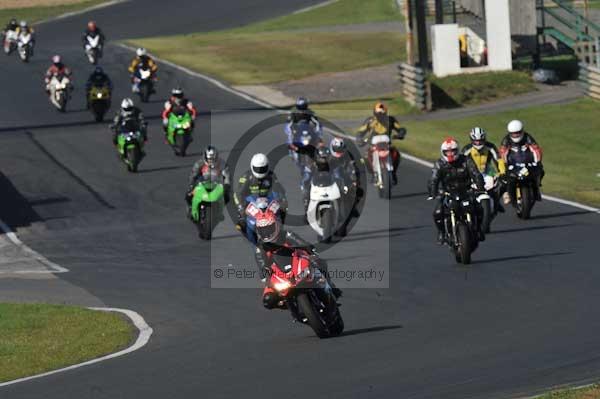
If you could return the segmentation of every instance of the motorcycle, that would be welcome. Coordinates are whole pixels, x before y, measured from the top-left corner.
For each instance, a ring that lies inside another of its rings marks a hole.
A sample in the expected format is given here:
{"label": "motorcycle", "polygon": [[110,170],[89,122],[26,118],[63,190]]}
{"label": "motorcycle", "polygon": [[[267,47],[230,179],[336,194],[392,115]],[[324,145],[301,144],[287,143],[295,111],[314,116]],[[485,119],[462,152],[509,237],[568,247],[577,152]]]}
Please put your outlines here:
{"label": "motorcycle", "polygon": [[[307,220],[312,229],[318,234],[318,238],[320,242],[330,242],[332,237],[335,233],[340,236],[345,236],[348,219],[348,213],[345,207],[341,190],[330,172],[317,172],[312,176],[309,201],[307,209]],[[348,194],[348,187],[343,187],[344,194]]]}
{"label": "motorcycle", "polygon": [[338,336],[343,332],[344,324],[336,299],[326,278],[316,266],[310,261],[309,255],[305,250],[295,249],[288,255],[274,254],[269,281],[270,286],[278,293],[280,299],[278,304],[280,308],[288,308],[295,320],[310,326],[319,338]]}
{"label": "motorcycle", "polygon": [[149,100],[151,94],[154,93],[154,81],[153,74],[150,68],[141,64],[136,71],[133,78],[135,84],[137,88],[137,92],[142,102],[147,103]]}
{"label": "motorcycle", "polygon": [[538,185],[537,176],[539,169],[538,160],[534,152],[530,150],[529,146],[525,145],[519,148],[512,148],[508,155],[507,160],[508,169],[507,176],[509,182],[507,191],[511,199],[512,204],[516,211],[518,217],[525,220],[530,218],[532,209],[537,200],[541,196]]}
{"label": "motorcycle", "polygon": [[303,120],[296,124],[287,126],[286,129],[290,129],[291,139],[292,142],[289,147],[290,147],[291,155],[294,161],[302,171],[312,162],[316,149],[321,143],[321,139],[319,133],[316,128],[312,123]]}
{"label": "motorcycle", "polygon": [[[391,136],[387,135],[373,135],[371,139],[371,147],[368,153],[370,157],[369,162],[374,175],[374,184],[378,191],[379,197],[385,199],[391,199],[391,191],[393,179],[394,166],[392,157],[391,144]],[[394,136],[395,139],[403,139],[406,134],[406,129],[402,128],[397,135]]]}
{"label": "motorcycle", "polygon": [[498,199],[496,193],[497,193],[498,177],[483,173],[484,187],[486,191],[486,195],[480,195],[477,199],[480,210],[481,228],[484,233],[490,233],[491,229],[491,223],[497,214],[497,203]]}
{"label": "motorcycle", "polygon": [[18,40],[18,36],[15,30],[8,30],[3,33],[3,45],[4,51],[6,55],[9,55],[16,49]]}
{"label": "motorcycle", "polygon": [[140,128],[136,122],[132,120],[129,120],[118,127],[119,131],[117,138],[117,149],[120,157],[129,172],[136,173],[139,165],[143,156],[143,140]]}
{"label": "motorcycle", "polygon": [[187,149],[192,140],[193,121],[190,112],[189,112],[181,107],[169,114],[169,117],[167,129],[167,141],[172,147],[176,156],[180,156],[185,157]]}
{"label": "motorcycle", "polygon": [[[477,213],[472,199],[462,194],[444,192],[443,207],[445,210],[444,227],[445,231],[445,242],[451,249],[458,263],[467,264],[471,264],[471,254],[477,249],[479,241]],[[490,198],[486,194],[482,194],[476,199],[479,201]]]}
{"label": "motorcycle", "polygon": [[31,33],[21,33],[18,38],[18,45],[17,43],[19,57],[24,63],[28,62],[32,54],[33,50],[33,37]]}
{"label": "motorcycle", "polygon": [[91,111],[95,118],[96,122],[102,122],[106,113],[107,113],[110,108],[111,102],[111,92],[109,86],[91,86],[89,93],[88,102],[90,111]]}
{"label": "motorcycle", "polygon": [[246,197],[247,204],[245,211],[246,218],[245,219],[244,226],[240,226],[240,230],[244,232],[248,241],[254,245],[257,245],[256,221],[256,217],[259,212],[263,212],[269,209],[279,217],[283,223],[285,216],[285,209],[282,209],[279,194],[271,191],[267,197],[262,197],[250,196]]}
{"label": "motorcycle", "polygon": [[224,206],[224,188],[222,176],[216,170],[212,169],[203,176],[203,180],[197,183],[193,191],[191,206],[191,216],[193,221],[197,226],[199,237],[204,240],[210,240],[215,227],[220,222],[224,220],[224,216],[223,212]]}
{"label": "motorcycle", "polygon": [[88,59],[91,64],[96,65],[98,61],[102,55],[102,45],[100,42],[101,36],[99,35],[92,37],[88,35],[86,38],[87,43],[85,45],[85,53]]}
{"label": "motorcycle", "polygon": [[56,75],[51,78],[50,84],[50,100],[53,105],[61,112],[65,112],[66,110],[67,103],[70,97],[71,82],[69,78],[65,75]]}

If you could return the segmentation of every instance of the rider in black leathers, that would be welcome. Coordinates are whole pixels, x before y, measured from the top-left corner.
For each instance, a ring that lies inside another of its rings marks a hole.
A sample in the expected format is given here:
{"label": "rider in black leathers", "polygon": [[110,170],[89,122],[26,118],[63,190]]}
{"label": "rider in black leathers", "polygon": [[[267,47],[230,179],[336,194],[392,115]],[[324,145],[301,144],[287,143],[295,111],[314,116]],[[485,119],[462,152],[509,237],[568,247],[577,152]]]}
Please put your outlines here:
{"label": "rider in black leathers", "polygon": [[[477,193],[485,193],[484,182],[483,178],[472,159],[461,154],[458,149],[458,144],[455,139],[449,138],[442,144],[441,151],[442,157],[434,164],[431,177],[428,184],[429,199],[433,199],[441,194],[445,192],[456,193],[467,198],[472,188],[472,184],[475,184]],[[438,230],[438,243],[443,244],[445,240],[444,222],[445,208],[443,204],[443,197],[441,196],[435,207],[433,217],[435,223]],[[480,240],[485,240],[484,234],[479,228]]]}
{"label": "rider in black leathers", "polygon": [[113,87],[112,82],[109,77],[100,66],[97,66],[89,77],[86,83],[86,90],[87,108],[91,107],[89,101],[90,101],[89,94],[92,87],[97,87],[101,88],[107,86],[111,93]]}

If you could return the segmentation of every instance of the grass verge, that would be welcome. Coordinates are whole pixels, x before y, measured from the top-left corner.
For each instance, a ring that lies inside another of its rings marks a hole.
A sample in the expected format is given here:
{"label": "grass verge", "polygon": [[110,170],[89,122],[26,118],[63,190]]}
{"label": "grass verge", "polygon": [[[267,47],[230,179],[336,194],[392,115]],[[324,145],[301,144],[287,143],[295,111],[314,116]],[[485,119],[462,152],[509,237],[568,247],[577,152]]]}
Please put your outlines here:
{"label": "grass verge", "polygon": [[384,101],[388,107],[391,115],[402,115],[417,114],[421,113],[417,108],[413,107],[409,104],[399,95],[392,95],[387,97],[375,98],[358,99],[350,101],[318,103],[314,103],[312,107],[315,112],[321,117],[326,119],[347,120],[352,120],[357,118],[357,116],[364,116],[365,118],[371,115],[374,104],[378,101]]}
{"label": "grass verge", "polygon": [[221,32],[132,40],[133,45],[145,47],[158,56],[192,69],[198,70],[235,85],[272,83],[302,78],[322,73],[347,71],[392,63],[404,55],[403,35],[392,32],[386,34],[355,32],[342,33],[326,32],[307,32],[300,35],[288,31],[256,33],[247,34],[226,31]]}
{"label": "grass verge", "polygon": [[50,6],[43,6],[8,9],[0,9],[0,22],[3,28],[8,21],[12,18],[16,18],[18,20],[25,20],[31,23],[33,23],[67,13],[80,10],[106,2],[107,0],[89,0],[78,3]]}
{"label": "grass verge", "polygon": [[459,75],[440,78],[434,76],[430,76],[433,103],[436,108],[452,108],[471,105],[478,104],[533,91],[535,90],[535,84],[528,73],[519,71],[511,71],[507,72],[498,72],[480,73],[468,75]]}
{"label": "grass verge", "polygon": [[469,130],[475,126],[481,126],[487,130],[490,141],[498,144],[503,136],[508,122],[515,118],[523,120],[527,130],[531,132],[544,150],[544,165],[546,172],[543,191],[548,194],[600,206],[600,167],[597,161],[597,156],[600,152],[600,120],[597,116],[598,103],[586,98],[572,104],[534,107],[491,115],[451,120],[418,122],[414,121],[405,123],[409,132],[406,139],[397,143],[402,150],[422,158],[433,160],[439,158],[439,145],[446,136],[455,136],[461,144],[466,144]]}
{"label": "grass verge", "polygon": [[127,346],[134,338],[134,327],[120,314],[104,312],[69,306],[37,304],[10,304],[2,303],[0,309],[0,383],[57,369],[89,360],[115,352]]}
{"label": "grass verge", "polygon": [[589,387],[577,389],[558,390],[550,392],[539,397],[538,399],[600,399],[600,384],[596,384]]}

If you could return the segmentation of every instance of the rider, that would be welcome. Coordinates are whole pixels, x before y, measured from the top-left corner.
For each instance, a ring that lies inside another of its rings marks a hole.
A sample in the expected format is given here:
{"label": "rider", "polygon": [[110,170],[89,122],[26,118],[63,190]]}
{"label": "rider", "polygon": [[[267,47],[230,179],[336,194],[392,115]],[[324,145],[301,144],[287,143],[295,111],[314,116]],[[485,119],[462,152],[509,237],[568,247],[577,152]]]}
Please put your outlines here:
{"label": "rider", "polygon": [[[485,193],[483,177],[471,157],[467,157],[459,152],[459,146],[457,141],[453,138],[447,138],[442,144],[440,149],[441,157],[434,165],[431,177],[428,184],[429,199],[432,200],[441,193],[446,192],[458,193],[465,196],[470,191],[472,183],[476,184],[477,193]],[[441,246],[445,241],[444,218],[444,212],[443,197],[442,196],[434,208],[433,218],[438,230],[438,242]],[[484,233],[479,229],[480,241],[485,239]]]}
{"label": "rider", "polygon": [[332,289],[333,294],[338,298],[342,295],[342,291],[334,285],[330,278],[326,261],[321,259],[314,246],[290,231],[285,231],[279,218],[271,211],[267,211],[257,216],[257,228],[256,226],[258,240],[255,252],[255,259],[263,282],[267,284],[264,289],[262,299],[264,307],[268,309],[272,309],[278,307],[279,297],[277,293],[269,284],[270,282],[268,278],[271,272],[271,268],[272,260],[274,255],[287,256],[292,256],[294,250],[305,250],[309,255],[309,259],[314,266],[319,269],[326,278]]}
{"label": "rider", "polygon": [[314,161],[306,170],[302,180],[303,190],[302,188],[303,196],[303,201],[305,213],[310,199],[310,189],[312,176],[316,173],[323,172],[331,173],[333,177],[336,181],[341,181],[343,176],[339,175],[339,170],[334,170],[333,166],[331,162],[332,158],[330,149],[327,147],[320,147],[315,151]]}
{"label": "rider", "polygon": [[344,184],[344,186],[356,188],[355,197],[355,203],[353,209],[353,213],[357,213],[356,206],[364,194],[359,181],[360,170],[358,165],[349,152],[343,139],[335,136],[330,142],[329,148],[331,155],[330,163],[335,175],[340,177]]}
{"label": "rider", "polygon": [[60,75],[63,75],[71,79],[71,70],[63,63],[60,55],[54,55],[52,58],[52,64],[47,70],[45,75],[46,91],[50,95],[50,83],[53,77]]}
{"label": "rider", "polygon": [[245,210],[248,204],[247,197],[251,196],[258,197],[268,197],[270,193],[276,193],[281,206],[281,212],[284,219],[287,208],[287,201],[285,191],[283,187],[279,182],[275,173],[269,169],[268,157],[261,153],[253,154],[251,161],[251,168],[239,178],[237,190],[234,194],[234,202],[237,207],[239,218],[238,225],[243,226],[245,223]]}
{"label": "rider", "polygon": [[139,84],[135,82],[133,78],[140,64],[149,68],[152,74],[153,79],[156,79],[156,74],[158,70],[158,67],[155,61],[147,54],[147,50],[141,47],[136,50],[136,56],[131,62],[128,70],[132,75],[133,84],[132,87],[132,91],[135,93],[139,92]]}
{"label": "rider", "polygon": [[191,203],[194,189],[199,182],[202,181],[203,177],[209,169],[216,169],[219,174],[223,177],[224,193],[224,199],[225,203],[229,203],[231,182],[230,181],[230,175],[228,166],[224,160],[220,158],[217,150],[213,145],[208,145],[203,153],[203,158],[196,161],[188,178],[188,188],[186,192],[186,200],[188,204],[188,215],[191,215]]}
{"label": "rider", "polygon": [[[499,153],[497,147],[492,143],[486,140],[486,131],[482,128],[478,127],[474,127],[470,132],[471,143],[467,145],[462,149],[462,153],[466,156],[472,158],[480,173],[494,177],[497,176],[501,178],[505,175],[506,169],[505,163],[503,159],[499,157]],[[496,192],[496,199],[494,202],[499,212],[504,212],[504,209],[497,199],[501,197],[501,189],[500,184]]]}
{"label": "rider", "polygon": [[113,123],[110,127],[112,128],[113,132],[112,140],[114,145],[117,145],[118,141],[119,127],[128,120],[135,120],[141,132],[144,142],[148,141],[147,134],[147,125],[142,110],[135,106],[133,100],[129,98],[124,98],[121,104],[121,107],[114,118]]}
{"label": "rider", "polygon": [[30,51],[32,56],[35,45],[35,32],[33,28],[28,25],[27,21],[23,20],[21,21],[20,21],[19,25],[15,31],[18,37],[22,34],[29,34],[31,35],[30,46]]}
{"label": "rider", "polygon": [[[532,153],[534,158],[534,162],[537,163],[537,169],[534,171],[537,185],[536,196],[538,201],[541,201],[541,194],[539,189],[542,185],[542,180],[545,174],[545,173],[542,163],[542,150],[532,135],[525,131],[523,123],[519,120],[512,120],[507,127],[508,133],[503,139],[500,146],[499,154],[506,164],[510,166],[511,162],[510,156],[511,150],[518,150],[526,146]],[[504,195],[505,197],[504,202],[509,204],[510,198],[508,191]]]}
{"label": "rider", "polygon": [[85,30],[82,37],[82,41],[84,49],[87,50],[89,45],[87,39],[88,37],[95,38],[99,36],[99,50],[101,54],[105,39],[105,37],[101,29],[97,25],[95,21],[89,21]]}
{"label": "rider", "polygon": [[12,18],[6,26],[4,32],[6,32],[11,31],[16,32],[19,26],[19,25],[16,19],[14,18]]}
{"label": "rider", "polygon": [[92,87],[96,87],[100,88],[104,87],[108,87],[109,91],[112,91],[113,86],[111,81],[108,75],[104,71],[102,67],[96,66],[94,70],[90,75],[86,83],[86,90],[87,108],[90,108],[89,95],[90,91]]}
{"label": "rider", "polygon": [[192,102],[187,99],[184,95],[183,89],[177,87],[172,90],[170,99],[164,104],[164,109],[162,113],[163,129],[164,127],[165,132],[167,131],[170,113],[177,107],[183,107],[189,111],[191,115],[192,119],[192,128],[193,126],[193,122],[196,118],[197,114],[197,111]]}
{"label": "rider", "polygon": [[291,124],[296,124],[302,121],[306,121],[314,124],[319,131],[321,126],[319,121],[314,112],[310,108],[308,99],[304,97],[298,97],[296,101],[295,106],[292,110],[288,116],[288,122]]}
{"label": "rider", "polygon": [[[396,118],[389,115],[387,106],[382,102],[377,102],[373,110],[373,115],[365,120],[363,124],[358,130],[358,139],[362,146],[370,143],[373,136],[380,135],[388,135],[391,143],[392,138],[404,139],[404,134],[400,124]],[[397,184],[397,171],[400,161],[400,153],[394,146],[390,145],[391,154],[393,166],[393,172],[392,176],[394,185]],[[372,166],[370,162],[372,151],[370,146],[366,156],[368,169],[372,173]],[[393,131],[397,131],[397,137],[392,137]]]}

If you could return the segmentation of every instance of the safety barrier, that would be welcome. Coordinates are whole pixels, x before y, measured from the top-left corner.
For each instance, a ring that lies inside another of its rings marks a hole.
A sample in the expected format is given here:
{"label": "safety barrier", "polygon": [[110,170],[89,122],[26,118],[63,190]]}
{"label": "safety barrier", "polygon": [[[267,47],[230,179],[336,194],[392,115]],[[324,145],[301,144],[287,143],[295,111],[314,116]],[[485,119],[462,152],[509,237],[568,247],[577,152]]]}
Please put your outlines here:
{"label": "safety barrier", "polygon": [[431,93],[431,88],[430,84],[427,80],[425,71],[421,68],[410,65],[406,63],[399,64],[400,79],[402,87],[402,94],[406,101],[418,109],[429,111],[432,109]]}

